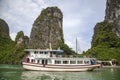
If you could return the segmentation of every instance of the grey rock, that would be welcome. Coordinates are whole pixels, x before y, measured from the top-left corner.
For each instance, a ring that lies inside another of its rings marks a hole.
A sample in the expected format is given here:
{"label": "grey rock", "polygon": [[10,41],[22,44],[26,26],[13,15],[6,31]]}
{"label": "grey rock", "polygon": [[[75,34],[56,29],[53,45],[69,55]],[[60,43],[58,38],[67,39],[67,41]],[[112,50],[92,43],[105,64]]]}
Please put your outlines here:
{"label": "grey rock", "polygon": [[107,20],[109,22],[113,22],[114,24],[113,30],[119,38],[120,36],[120,0],[107,0],[106,7],[106,11],[105,20]]}
{"label": "grey rock", "polygon": [[31,33],[29,41],[29,48],[39,48],[44,49],[49,48],[49,47],[48,43],[51,42],[52,46],[52,48],[56,48],[59,47],[60,42],[64,42],[63,37],[63,29],[62,27],[63,15],[60,9],[56,7],[49,7],[47,8],[42,10],[41,14],[37,18],[34,22]]}

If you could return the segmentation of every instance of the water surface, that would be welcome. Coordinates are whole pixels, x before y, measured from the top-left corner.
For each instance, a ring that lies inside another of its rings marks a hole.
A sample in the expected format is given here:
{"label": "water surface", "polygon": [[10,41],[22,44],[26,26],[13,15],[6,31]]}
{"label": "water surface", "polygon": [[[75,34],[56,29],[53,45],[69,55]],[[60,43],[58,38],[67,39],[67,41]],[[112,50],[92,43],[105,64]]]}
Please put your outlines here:
{"label": "water surface", "polygon": [[27,71],[22,68],[22,66],[18,65],[11,65],[1,64],[0,67],[0,80],[120,80],[120,69],[118,68],[114,69],[116,68],[112,69],[114,68],[103,68],[101,69],[88,72],[48,72],[32,71]]}

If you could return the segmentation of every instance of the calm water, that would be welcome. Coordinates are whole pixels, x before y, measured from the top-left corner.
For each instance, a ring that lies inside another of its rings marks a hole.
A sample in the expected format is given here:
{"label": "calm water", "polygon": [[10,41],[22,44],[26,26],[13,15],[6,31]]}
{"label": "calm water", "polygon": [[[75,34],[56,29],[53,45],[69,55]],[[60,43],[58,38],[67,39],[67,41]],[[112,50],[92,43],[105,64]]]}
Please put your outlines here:
{"label": "calm water", "polygon": [[90,72],[48,72],[32,71],[25,71],[21,66],[17,65],[4,65],[6,64],[2,65],[4,64],[0,65],[0,80],[120,80],[120,69],[112,69],[108,68],[106,69],[101,69]]}

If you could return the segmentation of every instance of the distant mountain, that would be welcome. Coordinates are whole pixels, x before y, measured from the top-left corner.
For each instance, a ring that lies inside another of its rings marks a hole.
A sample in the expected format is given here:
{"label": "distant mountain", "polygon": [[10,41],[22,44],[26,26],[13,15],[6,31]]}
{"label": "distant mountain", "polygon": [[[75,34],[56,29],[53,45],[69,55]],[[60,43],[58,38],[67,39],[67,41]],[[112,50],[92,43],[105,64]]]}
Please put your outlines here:
{"label": "distant mountain", "polygon": [[93,56],[91,57],[96,57],[103,60],[109,60],[116,59],[120,64],[120,1],[118,0],[107,0],[106,9],[105,20],[103,22],[97,23],[94,29],[94,34],[93,36],[91,45],[92,45],[91,49],[90,49],[84,54],[86,55]]}
{"label": "distant mountain", "polygon": [[28,47],[29,41],[29,37],[24,35],[23,31],[19,31],[16,36],[15,40],[16,46],[18,46],[22,44],[23,44],[24,47]]}

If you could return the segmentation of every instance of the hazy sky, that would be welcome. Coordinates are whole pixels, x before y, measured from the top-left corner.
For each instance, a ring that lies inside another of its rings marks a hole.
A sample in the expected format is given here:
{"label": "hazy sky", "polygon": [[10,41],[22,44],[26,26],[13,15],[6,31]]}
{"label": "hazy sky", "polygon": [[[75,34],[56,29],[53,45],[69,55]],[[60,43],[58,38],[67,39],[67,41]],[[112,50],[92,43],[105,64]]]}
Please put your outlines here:
{"label": "hazy sky", "polygon": [[93,34],[94,30],[93,32],[94,27],[97,22],[100,22],[104,20],[106,4],[106,0],[0,0],[0,18],[4,19],[8,24],[10,29],[10,35],[13,41],[18,31],[24,31],[24,34],[28,36],[30,36],[31,29],[35,19],[40,15],[42,9],[47,7],[50,6],[56,6],[61,9],[61,10],[63,13],[63,28],[65,43],[69,45],[69,47],[73,48],[75,51],[75,46],[76,37],[77,37],[79,44],[79,48],[81,51],[85,51],[91,47],[91,42]]}

